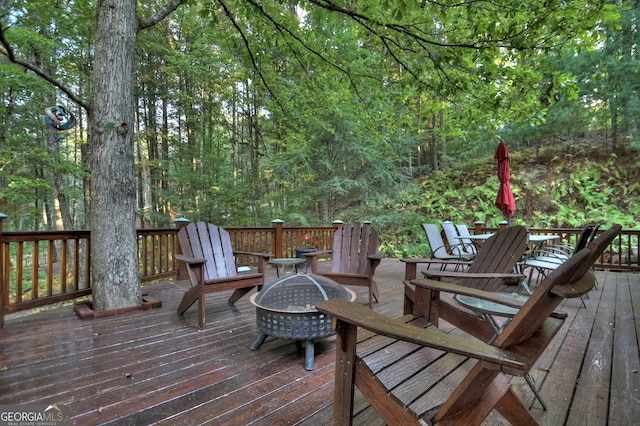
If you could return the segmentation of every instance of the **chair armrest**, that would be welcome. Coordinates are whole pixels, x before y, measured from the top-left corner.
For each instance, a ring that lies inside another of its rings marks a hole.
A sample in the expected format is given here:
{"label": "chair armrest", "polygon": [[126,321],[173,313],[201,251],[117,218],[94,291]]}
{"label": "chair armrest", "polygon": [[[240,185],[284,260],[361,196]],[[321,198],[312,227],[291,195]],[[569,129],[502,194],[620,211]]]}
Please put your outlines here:
{"label": "chair armrest", "polygon": [[247,251],[234,251],[233,253],[235,257],[235,255],[239,255],[252,256],[257,258],[257,272],[263,274],[266,268],[267,261],[274,255],[270,253],[249,252]]}
{"label": "chair armrest", "polygon": [[574,252],[574,247],[566,245],[565,246],[561,245],[552,245],[550,246],[545,246],[540,249],[540,251],[543,251],[559,253],[565,255],[570,255]]}
{"label": "chair armrest", "polygon": [[380,261],[385,257],[383,252],[377,252],[373,254],[367,256],[368,259],[374,261]]}
{"label": "chair armrest", "polygon": [[306,257],[304,258],[315,257],[317,258],[322,257],[328,257],[332,254],[333,250],[322,250],[324,251],[319,251],[304,253],[302,254]]}
{"label": "chair armrest", "polygon": [[[448,247],[448,252],[449,254],[453,254],[457,256],[461,256],[462,259],[466,255],[470,255],[472,254],[467,252],[467,247],[472,246],[474,245],[471,243],[461,243],[463,242],[455,244],[450,244]],[[456,251],[456,248],[459,253],[455,253],[453,252]]]}
{"label": "chair armrest", "polygon": [[245,255],[257,257],[262,257],[268,259],[274,255],[271,253],[247,252],[249,251],[233,251],[234,255]]}
{"label": "chair armrest", "polygon": [[407,324],[403,322],[386,317],[359,304],[340,299],[333,299],[316,304],[316,310],[332,316],[335,319],[369,330],[377,334],[417,344],[466,356],[484,361],[488,363],[487,367],[501,370],[510,369],[521,373],[529,370],[529,363],[526,358],[506,350],[489,345],[479,340],[459,335],[450,335],[433,328],[425,329]]}
{"label": "chair armrest", "polygon": [[318,266],[320,258],[327,258],[332,257],[333,250],[322,250],[324,251],[319,251],[304,253],[303,254],[306,260],[310,267],[312,274],[318,273]]}
{"label": "chair armrest", "polygon": [[432,259],[422,258],[403,258],[399,260],[405,263],[405,276],[404,280],[407,281],[417,278],[417,264],[434,264],[463,266],[467,266],[471,265],[472,261],[454,260],[437,259],[431,258]]}
{"label": "chair armrest", "polygon": [[202,264],[206,263],[206,259],[202,258],[196,258],[187,256],[180,254],[175,254],[174,257],[177,261],[185,262],[189,265],[195,265]]}
{"label": "chair armrest", "polygon": [[441,271],[431,271],[427,270],[422,272],[425,278],[438,279],[443,278],[462,279],[460,278],[474,279],[478,279],[497,278],[505,280],[508,279],[523,279],[527,277],[523,275],[516,273],[467,273],[463,272]]}
{"label": "chair armrest", "polygon": [[[411,280],[411,283],[417,286],[431,290],[451,293],[473,297],[518,309],[523,307],[526,301],[516,299],[508,296],[504,296],[502,292],[490,292],[459,285],[452,283],[426,279]],[[553,311],[549,316],[562,319],[566,318],[568,314],[562,311]]]}
{"label": "chair armrest", "polygon": [[472,264],[472,261],[466,260],[448,259],[426,258],[401,258],[400,261],[409,264],[422,264],[435,263],[442,264],[461,265],[465,265],[467,266]]}
{"label": "chair armrest", "polygon": [[581,297],[589,292],[596,284],[596,278],[592,271],[587,271],[583,276],[583,277],[569,285],[558,285],[553,287],[550,291],[555,294],[562,297],[566,298],[570,298]]}
{"label": "chair armrest", "polygon": [[423,288],[431,290],[457,294],[474,297],[485,300],[501,304],[515,308],[521,308],[525,302],[509,297],[501,296],[500,292],[489,292],[456,284],[428,279],[417,279],[411,281],[411,284]]}

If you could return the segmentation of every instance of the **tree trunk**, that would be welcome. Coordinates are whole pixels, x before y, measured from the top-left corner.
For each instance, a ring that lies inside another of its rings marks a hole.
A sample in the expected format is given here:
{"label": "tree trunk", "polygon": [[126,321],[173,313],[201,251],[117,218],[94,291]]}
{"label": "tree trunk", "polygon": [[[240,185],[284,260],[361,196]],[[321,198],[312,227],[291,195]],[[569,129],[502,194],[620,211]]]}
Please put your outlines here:
{"label": "tree trunk", "polygon": [[433,172],[439,172],[438,149],[438,140],[436,136],[436,116],[434,113],[432,116],[431,140],[431,152]]}
{"label": "tree trunk", "polygon": [[67,196],[66,197],[63,181],[63,176],[60,170],[60,157],[59,142],[56,136],[56,130],[51,127],[47,126],[47,149],[52,161],[52,180],[54,184],[56,192],[56,196],[58,201],[58,206],[62,221],[62,228],[55,226],[51,229],[60,229],[69,230],[74,229],[70,212],[70,208]]}
{"label": "tree trunk", "polygon": [[91,171],[91,234],[92,280],[94,309],[101,311],[138,306],[142,303],[138,267],[135,219],[136,198],[133,137],[134,127],[134,64],[137,29],[136,0],[99,0],[97,8],[97,28],[92,78],[93,86],[90,121]]}
{"label": "tree trunk", "polygon": [[618,127],[618,115],[617,102],[612,101],[610,102],[611,120],[611,129],[612,149],[613,153],[617,151]]}

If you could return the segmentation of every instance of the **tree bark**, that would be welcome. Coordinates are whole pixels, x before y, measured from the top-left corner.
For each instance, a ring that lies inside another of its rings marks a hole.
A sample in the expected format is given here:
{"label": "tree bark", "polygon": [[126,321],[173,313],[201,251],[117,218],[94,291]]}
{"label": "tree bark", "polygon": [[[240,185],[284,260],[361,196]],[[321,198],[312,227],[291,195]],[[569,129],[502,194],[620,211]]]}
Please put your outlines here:
{"label": "tree bark", "polygon": [[436,116],[434,113],[431,118],[432,118],[431,137],[431,155],[433,171],[437,172],[439,171],[438,150],[438,140],[436,136]]}
{"label": "tree bark", "polygon": [[[58,202],[58,210],[59,210],[62,222],[62,229],[66,230],[74,229],[74,227],[70,212],[70,208],[67,196],[66,197],[63,181],[63,176],[60,170],[60,155],[59,142],[56,136],[56,130],[48,126],[47,129],[47,149],[52,161],[52,179],[56,191],[56,195]],[[61,229],[60,227],[55,226],[51,229]]]}
{"label": "tree bark", "polygon": [[138,267],[135,216],[136,198],[133,135],[134,129],[134,73],[135,45],[138,28],[135,0],[99,0],[97,8],[97,28],[92,78],[93,82],[90,123],[91,169],[91,236],[92,278],[94,309],[101,311],[137,306],[142,303]]}

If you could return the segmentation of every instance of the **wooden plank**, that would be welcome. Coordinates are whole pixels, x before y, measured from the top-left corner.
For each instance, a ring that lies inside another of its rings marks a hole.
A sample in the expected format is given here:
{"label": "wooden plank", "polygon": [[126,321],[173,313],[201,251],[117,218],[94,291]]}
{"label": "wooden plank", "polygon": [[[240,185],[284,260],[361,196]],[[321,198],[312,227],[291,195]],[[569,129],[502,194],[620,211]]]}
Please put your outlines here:
{"label": "wooden plank", "polygon": [[640,274],[635,274],[630,273],[626,274],[627,281],[628,279],[633,314],[634,312],[634,318],[636,337],[637,341],[640,342],[640,283],[638,282],[638,278]]}
{"label": "wooden plank", "polygon": [[442,351],[431,348],[422,348],[415,346],[413,352],[405,357],[402,362],[397,362],[389,365],[382,371],[377,374],[378,379],[388,388],[392,389],[414,376],[422,367],[430,364],[435,361],[438,357],[442,356]]}
{"label": "wooden plank", "polygon": [[616,282],[617,294],[615,306],[614,332],[609,411],[609,425],[630,425],[638,422],[640,418],[640,358],[637,335],[634,320],[634,312],[632,307],[630,286],[627,274],[616,274]]}
{"label": "wooden plank", "polygon": [[[354,416],[353,421],[353,425],[360,426],[386,426],[386,424],[382,418],[378,414],[372,406],[367,405],[364,409],[360,411]],[[367,401],[362,397],[361,399],[365,402]]]}
{"label": "wooden plank", "polygon": [[[461,382],[468,370],[461,374],[456,373],[459,367],[465,363],[468,358],[458,355],[448,353],[443,356],[436,358],[434,362],[430,363],[427,368],[422,369],[396,388],[393,392],[414,414],[414,416],[421,416],[426,412],[444,403],[450,395],[453,388]],[[439,385],[442,386],[443,382],[447,383],[446,388],[449,392],[442,392],[438,391]],[[416,389],[424,389],[424,393],[417,393]],[[451,377],[456,377],[451,381]]]}
{"label": "wooden plank", "polygon": [[476,362],[472,360],[466,359],[452,354],[448,354],[449,362],[458,362],[457,368],[447,371],[447,375],[437,382],[430,392],[424,394],[414,402],[410,406],[412,412],[419,416],[424,416],[427,412],[432,411],[444,403],[448,397],[464,379]]}
{"label": "wooden plank", "polygon": [[398,357],[404,357],[416,351],[420,346],[408,342],[398,341],[394,341],[391,345],[386,345],[373,353],[369,354],[363,359],[369,368],[373,373],[377,373],[384,369],[389,367]]}
{"label": "wooden plank", "polygon": [[[315,371],[312,377],[304,377],[298,381],[282,381],[281,386],[274,386],[272,392],[265,392],[245,397],[241,395],[236,396],[240,403],[234,410],[227,410],[224,415],[216,417],[210,417],[202,424],[208,424],[224,426],[238,426],[238,419],[242,419],[242,424],[291,424],[296,422],[300,415],[300,410],[307,410],[302,404],[301,397],[310,397],[306,402],[313,412],[322,406],[322,402],[312,402],[316,397],[315,392],[322,388],[325,397],[331,398],[333,391],[332,386],[322,387],[322,384],[330,381],[334,374],[333,365],[327,365]],[[296,417],[290,418],[291,414],[297,412]],[[193,416],[189,416],[189,421],[194,420]],[[324,399],[325,404],[330,399]]]}
{"label": "wooden plank", "polygon": [[[164,338],[170,336],[170,332],[158,334],[158,326],[162,331],[162,324],[147,317],[150,322],[143,326],[145,314],[140,314],[135,321],[138,327],[135,333],[131,334],[127,331],[111,333],[102,328],[103,322],[96,323],[94,327],[89,326],[76,328],[75,335],[80,340],[74,348],[75,352],[70,354],[64,347],[59,348],[54,338],[37,356],[47,355],[46,359],[35,362],[31,355],[20,363],[34,374],[34,378],[25,384],[30,392],[36,391],[44,386],[55,386],[56,381],[68,375],[67,368],[90,368],[97,363],[102,367],[99,373],[91,377],[91,384],[100,383],[101,375],[106,375],[106,381],[110,379],[114,370],[118,370],[129,363],[129,371],[136,371],[148,364],[148,358],[155,358],[160,362],[169,357],[177,358],[179,362],[188,362],[190,356],[198,356],[198,350],[216,340],[227,338],[225,344],[233,346],[232,342],[228,339],[229,333],[250,333],[249,340],[255,334],[253,323],[234,321],[221,322],[222,329],[214,329],[202,334],[188,329],[173,339],[171,346],[166,346]],[[69,387],[81,389],[84,385],[78,382],[85,376],[69,376]],[[124,327],[133,320],[135,316],[121,316],[114,324]],[[21,382],[13,380],[12,389],[15,397],[27,398],[28,394],[18,394],[16,387]],[[173,332],[182,329],[178,317],[174,315]],[[141,359],[129,360],[134,353]],[[16,365],[10,371],[20,371]],[[221,344],[218,349],[223,350],[225,346]],[[161,339],[155,340],[156,335]]]}
{"label": "wooden plank", "polygon": [[[255,323],[255,309],[247,299],[241,299],[231,308],[226,300],[231,292],[214,293],[207,298],[206,313],[211,320],[208,329],[201,332],[196,329],[197,311],[187,311],[183,319],[174,313],[187,283],[164,282],[144,287],[150,294],[163,303],[162,308],[87,321],[79,320],[70,306],[46,310],[33,315],[9,314],[0,333],[0,404],[57,403],[69,418],[66,424],[93,424],[114,422],[120,424],[165,422],[171,424],[207,423],[210,418],[243,424],[275,424],[330,425],[333,413],[333,370],[335,338],[324,339],[316,344],[315,369],[309,373],[304,368],[304,350],[299,350],[293,342],[270,338],[255,352],[248,349],[258,333]],[[616,331],[609,345],[616,348],[609,356],[614,358],[622,340],[640,336],[640,325],[631,313],[640,312],[640,274],[599,273],[599,290],[590,293],[586,309],[578,309],[579,299],[572,300],[561,308],[569,313],[567,322],[559,335],[532,370],[549,405],[548,413],[540,408],[521,378],[512,378],[516,393],[533,405],[533,412],[544,425],[606,424],[584,416],[585,407],[603,402],[606,406],[601,412],[617,411],[623,420],[638,417],[629,397],[638,397],[631,390],[638,388],[637,373],[629,373],[625,383],[618,378],[633,361],[633,357],[612,367],[612,377],[600,375],[591,378],[587,365],[580,371],[582,355],[594,360],[593,351],[603,345],[603,330]],[[402,315],[404,264],[396,259],[385,259],[375,273],[384,302],[374,306],[377,312],[396,319]],[[354,425],[382,425],[382,419],[356,391]],[[611,297],[606,296],[616,285],[629,287],[627,293]],[[610,398],[600,401],[598,389],[613,387]],[[496,414],[486,424],[503,425],[507,422]],[[355,288],[357,295],[366,301],[366,288]],[[609,424],[620,424],[617,417],[610,417]],[[570,410],[579,411],[580,417],[573,417]],[[575,403],[570,405],[575,383]],[[607,321],[606,313],[618,313]],[[392,376],[391,368],[380,372]],[[607,324],[615,322],[615,330]]]}
{"label": "wooden plank", "polygon": [[[89,394],[92,389],[110,388],[116,386],[123,386],[122,378],[130,373],[136,380],[135,384],[142,380],[152,379],[157,382],[167,378],[169,382],[173,381],[170,375],[178,372],[184,374],[186,368],[199,368],[209,363],[215,365],[210,359],[222,359],[221,364],[225,364],[226,360],[218,354],[238,346],[238,342],[228,338],[231,331],[237,339],[245,333],[246,349],[254,336],[253,327],[245,324],[243,328],[232,329],[229,323],[229,330],[221,331],[221,338],[216,338],[214,334],[202,335],[198,333],[191,334],[185,333],[184,338],[173,340],[173,347],[168,347],[162,342],[146,342],[142,341],[110,343],[106,341],[103,346],[100,342],[94,350],[90,348],[75,355],[69,368],[73,368],[73,363],[77,364],[77,368],[91,370],[100,364],[100,370],[90,376],[80,375],[64,378],[69,373],[66,369],[58,367],[45,375],[34,385],[27,389],[27,393],[18,393],[14,391],[14,396],[24,400],[35,391],[42,392],[44,386],[51,387],[49,393],[63,399],[69,394],[84,390]],[[57,380],[64,380],[67,385],[62,388],[56,388]],[[216,340],[220,340],[215,347],[211,346]],[[64,358],[64,353],[58,353],[59,358]],[[115,395],[116,401],[120,400],[121,395]],[[99,334],[95,340],[101,340]]]}
{"label": "wooden plank", "polygon": [[285,402],[283,406],[268,413],[258,421],[262,424],[276,425],[297,424],[304,423],[307,419],[311,420],[313,425],[332,424],[332,417],[324,418],[324,413],[330,406],[327,401],[332,401],[333,397],[333,387],[330,379],[333,372],[333,364],[329,369],[329,376],[322,376],[327,379],[315,388],[311,387],[299,382],[299,386],[291,390],[288,395],[289,401]]}
{"label": "wooden plank", "polygon": [[611,368],[614,319],[615,310],[610,307],[615,306],[616,298],[616,288],[615,281],[611,281],[608,275],[606,280],[603,284],[602,297],[599,304],[593,327],[590,331],[589,343],[584,358],[567,421],[570,424],[607,425],[610,374]]}
{"label": "wooden plank", "polygon": [[[303,370],[302,363],[298,362],[298,355],[294,344],[288,344],[286,356],[275,359],[271,358],[249,370],[243,365],[238,365],[231,374],[223,372],[226,377],[221,380],[213,376],[198,378],[199,386],[194,387],[181,384],[182,392],[176,392],[177,396],[171,399],[161,394],[157,395],[157,404],[153,405],[149,404],[149,408],[138,412],[127,410],[130,414],[119,420],[124,424],[148,424],[159,422],[166,424],[202,424],[216,417],[214,413],[235,413],[243,406],[251,403],[262,397],[268,400],[273,397],[273,393],[290,382],[289,378],[290,370]],[[273,401],[272,406],[277,407],[281,401]],[[282,367],[287,364],[287,368]]]}
{"label": "wooden plank", "polygon": [[[272,367],[285,360],[295,362],[297,352],[294,345],[290,344],[268,352],[268,358],[264,357],[264,353],[249,351],[246,345],[242,350],[249,354],[238,358],[241,362],[231,365],[228,359],[221,359],[210,351],[203,354],[196,360],[187,358],[183,366],[150,368],[144,375],[136,373],[131,384],[116,394],[110,391],[106,394],[86,397],[77,410],[87,413],[71,419],[84,424],[91,424],[111,418],[121,418],[124,414],[140,412],[140,406],[145,406],[154,412],[167,401],[172,402],[178,400],[182,402],[182,407],[187,406],[192,400],[197,399],[194,395],[206,394],[205,400],[216,397],[225,398],[243,382],[255,383],[259,377],[270,377],[278,373],[281,369]],[[99,417],[88,409],[91,405],[102,407],[102,412]],[[71,403],[69,409],[73,410],[77,406]],[[166,414],[166,410],[160,407],[160,411]],[[295,364],[302,368],[300,362]],[[251,369],[246,368],[251,365]]]}
{"label": "wooden plank", "polygon": [[[362,245],[361,241],[363,236],[361,235],[362,227],[360,223],[356,222],[348,225],[343,225],[343,230],[345,226],[349,226],[351,230],[349,239],[350,243],[350,247],[346,257],[348,265],[345,269],[341,270],[341,272],[355,273],[359,273],[358,264],[359,263],[360,249]],[[345,264],[343,260],[343,267]]]}
{"label": "wooden plank", "polygon": [[573,398],[573,384],[578,381],[582,362],[601,295],[600,289],[591,293],[587,309],[582,308],[579,299],[569,299],[559,308],[568,314],[565,324],[560,332],[531,371],[541,394],[548,407],[547,411],[543,409],[524,380],[520,378],[511,379],[515,389],[520,395],[524,395],[524,401],[530,403],[532,411],[545,425],[556,425],[564,423],[568,410]]}

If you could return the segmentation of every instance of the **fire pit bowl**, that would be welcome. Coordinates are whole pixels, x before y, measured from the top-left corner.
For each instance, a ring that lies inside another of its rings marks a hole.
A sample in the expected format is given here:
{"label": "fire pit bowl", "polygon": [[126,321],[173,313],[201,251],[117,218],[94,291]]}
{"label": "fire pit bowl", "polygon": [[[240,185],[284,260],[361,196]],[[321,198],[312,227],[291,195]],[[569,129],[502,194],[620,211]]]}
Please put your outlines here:
{"label": "fire pit bowl", "polygon": [[351,301],[356,297],[354,292],[323,276],[311,274],[297,274],[279,278],[265,285],[262,290],[251,297],[251,303],[256,306],[256,324],[261,333],[250,348],[257,351],[267,336],[306,342],[306,352],[305,369],[312,370],[314,362],[314,340],[336,334],[332,327],[332,318],[315,310],[315,304],[329,299],[338,298]]}

